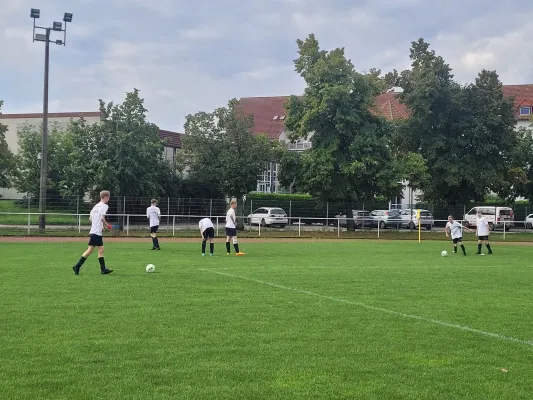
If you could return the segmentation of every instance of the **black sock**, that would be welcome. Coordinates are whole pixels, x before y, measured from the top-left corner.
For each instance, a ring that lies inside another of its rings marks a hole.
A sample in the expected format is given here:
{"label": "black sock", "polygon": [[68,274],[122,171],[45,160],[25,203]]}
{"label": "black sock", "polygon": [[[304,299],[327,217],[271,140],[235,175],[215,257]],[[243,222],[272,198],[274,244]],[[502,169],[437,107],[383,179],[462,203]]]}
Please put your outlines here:
{"label": "black sock", "polygon": [[230,253],[230,243],[228,242],[226,242],[226,247],[227,253]]}
{"label": "black sock", "polygon": [[210,243],[210,254],[214,254],[214,243]]}
{"label": "black sock", "polygon": [[239,247],[237,242],[236,244],[235,242],[234,247],[236,253],[239,253]]}
{"label": "black sock", "polygon": [[482,245],[483,244],[478,244],[478,253],[481,253]]}
{"label": "black sock", "polygon": [[466,254],[466,252],[465,248],[463,244],[461,244],[461,248],[464,254]]}
{"label": "black sock", "polygon": [[155,247],[158,248],[159,248],[159,244],[158,239],[156,236],[154,239]]}
{"label": "black sock", "polygon": [[202,254],[205,254],[206,245],[206,241],[202,241]]}
{"label": "black sock", "polygon": [[88,258],[86,258],[82,256],[78,262],[75,267],[79,268],[80,267],[84,264],[87,259]]}
{"label": "black sock", "polygon": [[492,252],[491,247],[489,243],[487,243],[486,246],[489,252]]}
{"label": "black sock", "polygon": [[457,253],[457,248],[458,247],[454,246],[454,253]]}
{"label": "black sock", "polygon": [[155,239],[153,236],[152,239],[153,246],[155,249],[156,245]]}
{"label": "black sock", "polygon": [[101,270],[105,270],[106,268],[105,264],[104,257],[100,257],[99,259],[98,257],[98,262],[99,260]]}

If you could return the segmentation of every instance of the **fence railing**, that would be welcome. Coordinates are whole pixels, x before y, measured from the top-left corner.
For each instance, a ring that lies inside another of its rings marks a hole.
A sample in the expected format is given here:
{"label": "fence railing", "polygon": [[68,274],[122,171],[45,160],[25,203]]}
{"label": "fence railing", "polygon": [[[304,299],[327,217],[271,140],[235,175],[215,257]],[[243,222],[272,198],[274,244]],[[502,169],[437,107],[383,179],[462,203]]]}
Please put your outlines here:
{"label": "fence railing", "polygon": [[[386,221],[378,218],[374,219],[354,220],[353,224],[348,224],[345,217],[327,218],[314,217],[310,218],[304,217],[282,217],[267,221],[241,216],[237,216],[240,230],[246,232],[248,236],[255,236],[260,237],[266,234],[276,233],[299,237],[313,233],[327,233],[331,236],[341,237],[352,228],[356,231],[371,231],[378,239],[386,232],[415,232],[419,231],[424,235],[437,232],[443,234],[447,220],[427,220],[407,219]],[[47,224],[46,232],[77,232],[77,234],[88,233],[90,229],[89,213],[45,213]],[[18,233],[31,234],[39,231],[38,224],[40,213],[32,212],[0,212],[0,233]],[[198,222],[206,215],[162,215],[159,232],[172,236],[199,235]],[[114,226],[112,234],[116,236],[122,235],[127,236],[149,232],[146,214],[107,214],[107,221]],[[522,221],[503,221],[492,228],[494,233],[502,235],[504,240],[510,234],[533,232],[533,219]],[[225,236],[225,215],[216,215],[211,217],[217,236],[221,237]],[[463,225],[468,226],[466,221],[458,220]],[[475,227],[470,228],[475,231]]]}

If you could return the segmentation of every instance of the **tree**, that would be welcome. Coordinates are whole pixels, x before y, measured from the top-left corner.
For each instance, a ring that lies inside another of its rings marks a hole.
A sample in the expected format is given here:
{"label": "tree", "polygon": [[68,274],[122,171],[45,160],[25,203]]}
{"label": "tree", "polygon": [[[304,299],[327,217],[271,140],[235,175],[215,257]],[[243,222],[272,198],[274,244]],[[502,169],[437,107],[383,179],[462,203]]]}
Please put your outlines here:
{"label": "tree", "polygon": [[287,186],[294,184],[301,190],[317,197],[324,201],[337,201],[345,203],[348,222],[352,221],[353,201],[373,201],[377,195],[391,196],[399,192],[398,169],[391,150],[390,142],[394,129],[391,123],[371,112],[376,96],[382,88],[375,79],[379,72],[364,75],[355,71],[351,61],[346,59],[343,49],[338,48],[328,52],[321,50],[315,36],[311,34],[305,41],[297,40],[299,57],[294,61],[296,70],[304,79],[307,85],[303,97],[291,96],[286,105],[287,112],[286,125],[291,140],[310,137],[312,148],[300,154],[285,152],[281,158],[280,181]]}
{"label": "tree", "polygon": [[[32,197],[38,198],[40,193],[40,179],[41,165],[39,156],[42,149],[42,124],[36,125],[32,125],[27,123],[22,125],[17,129],[18,143],[18,154],[14,157],[17,167],[16,171],[13,174],[13,185],[19,192],[26,193]],[[57,123],[51,123],[49,129],[48,152],[47,192],[51,197],[59,195],[59,177],[64,166],[68,163],[68,159],[61,158],[62,146],[61,142],[64,134],[60,127]]]}
{"label": "tree", "polygon": [[471,201],[481,202],[490,190],[498,192],[509,190],[507,180],[513,167],[512,156],[519,139],[514,129],[515,124],[512,101],[504,98],[498,76],[495,71],[482,71],[474,83],[463,87],[454,81],[451,69],[444,59],[436,54],[423,39],[412,43],[411,51],[412,70],[402,78],[403,91],[399,98],[411,109],[411,116],[402,127],[401,135],[407,150],[420,153],[427,162],[431,179],[427,180],[423,188],[425,200],[450,204],[459,204]]}
{"label": "tree", "polygon": [[236,99],[229,100],[228,107],[216,109],[213,113],[201,112],[186,117],[185,134],[182,138],[183,149],[181,156],[181,164],[187,169],[190,181],[195,181],[214,188],[229,197],[241,198],[245,194],[256,189],[258,176],[263,172],[267,163],[273,160],[275,156],[273,145],[265,135],[259,135],[255,136],[250,133],[253,126],[253,117],[243,114]]}
{"label": "tree", "polygon": [[139,98],[139,92],[136,88],[133,92],[127,93],[125,101],[117,105],[100,100],[101,124],[88,124],[82,119],[70,123],[63,147],[70,160],[62,173],[61,188],[63,195],[83,195],[88,192],[95,196],[102,189],[109,189],[114,196],[158,196],[166,191],[162,184],[172,175],[172,167],[163,155],[164,144],[159,137],[159,128],[154,124],[147,122],[143,99]]}
{"label": "tree", "polygon": [[[13,155],[8,146],[6,141],[5,134],[7,131],[7,126],[0,123],[0,187],[6,188],[11,187],[11,175],[13,171]],[[0,111],[4,102],[0,101]]]}

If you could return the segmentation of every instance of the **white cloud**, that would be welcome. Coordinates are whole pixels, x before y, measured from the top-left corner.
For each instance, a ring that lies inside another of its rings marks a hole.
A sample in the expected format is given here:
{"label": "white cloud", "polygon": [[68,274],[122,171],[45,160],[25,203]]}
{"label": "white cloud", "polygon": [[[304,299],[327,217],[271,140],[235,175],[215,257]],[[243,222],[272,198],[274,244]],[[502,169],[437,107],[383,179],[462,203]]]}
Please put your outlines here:
{"label": "white cloud", "polygon": [[[382,0],[366,1],[333,0],[326,2],[315,0],[248,0],[193,1],[177,0],[146,1],[142,0],[57,0],[41,11],[43,24],[50,23],[68,10],[74,14],[73,22],[69,27],[67,48],[53,48],[51,56],[50,111],[97,110],[99,98],[120,103],[126,91],[138,88],[145,99],[151,120],[166,129],[180,130],[187,114],[224,105],[231,97],[300,94],[305,84],[294,71],[292,61],[297,55],[296,41],[314,31],[323,48],[344,47],[358,70],[380,68],[385,72],[394,68],[401,70],[409,66],[409,43],[423,36],[450,64],[459,80],[472,81],[480,68],[497,69],[505,83],[533,83],[533,74],[529,66],[533,60],[528,50],[529,39],[533,33],[533,5],[523,4],[519,9],[510,4],[489,0],[435,2]],[[42,43],[31,43],[30,0],[0,1],[0,51],[3,60],[0,64],[0,96],[5,102],[3,112],[39,112],[41,108],[43,49]]]}

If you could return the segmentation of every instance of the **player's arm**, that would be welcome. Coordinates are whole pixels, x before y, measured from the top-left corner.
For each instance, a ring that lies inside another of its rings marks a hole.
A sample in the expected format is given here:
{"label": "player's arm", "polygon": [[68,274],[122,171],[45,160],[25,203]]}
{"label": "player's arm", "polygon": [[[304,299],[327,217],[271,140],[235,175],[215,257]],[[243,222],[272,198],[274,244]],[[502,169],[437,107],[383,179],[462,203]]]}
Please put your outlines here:
{"label": "player's arm", "polygon": [[448,225],[446,225],[445,230],[446,237],[449,237],[450,231],[450,229]]}
{"label": "player's arm", "polygon": [[231,219],[234,225],[236,225],[236,220],[235,211],[233,211],[230,215],[230,219]]}
{"label": "player's arm", "polygon": [[161,218],[161,213],[160,208],[157,208],[158,220],[159,222]]}
{"label": "player's arm", "polygon": [[101,216],[101,221],[103,224],[105,228],[106,226],[108,230],[111,230],[111,224],[108,223],[106,219],[106,213],[108,209],[106,206],[105,212],[104,210]]}

